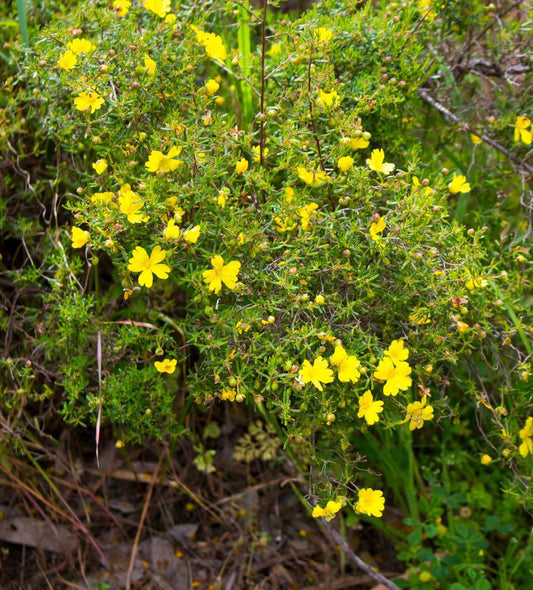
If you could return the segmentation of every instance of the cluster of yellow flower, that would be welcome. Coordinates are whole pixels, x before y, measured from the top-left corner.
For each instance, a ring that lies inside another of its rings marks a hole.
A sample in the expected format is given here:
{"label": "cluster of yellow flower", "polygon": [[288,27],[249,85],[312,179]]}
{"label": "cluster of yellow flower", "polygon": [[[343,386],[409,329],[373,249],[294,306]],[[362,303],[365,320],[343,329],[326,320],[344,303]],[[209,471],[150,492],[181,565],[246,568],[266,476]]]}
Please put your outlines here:
{"label": "cluster of yellow flower", "polygon": [[[381,490],[374,490],[371,488],[366,488],[358,490],[358,500],[355,506],[355,510],[360,513],[370,516],[381,517],[384,511],[385,499]],[[324,509],[317,504],[313,509],[312,516],[316,518],[324,517],[328,521],[335,517],[335,515],[343,506],[343,499],[339,497],[338,501],[330,500]]]}

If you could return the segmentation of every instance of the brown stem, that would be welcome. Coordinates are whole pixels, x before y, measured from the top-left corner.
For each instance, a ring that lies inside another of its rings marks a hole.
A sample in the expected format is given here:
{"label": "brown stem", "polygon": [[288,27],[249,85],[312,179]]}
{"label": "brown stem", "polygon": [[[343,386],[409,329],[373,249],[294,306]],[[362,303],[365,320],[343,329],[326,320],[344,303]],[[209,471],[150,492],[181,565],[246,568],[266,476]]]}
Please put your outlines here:
{"label": "brown stem", "polygon": [[325,173],[325,165],[323,160],[322,153],[314,116],[313,109],[313,105],[311,83],[311,75],[312,55],[313,47],[311,47],[308,63],[308,88],[309,106],[309,110],[312,128],[316,146],[319,158],[321,168]]}
{"label": "brown stem", "polygon": [[360,557],[355,554],[343,538],[328,521],[323,521],[324,526],[345,554],[353,563],[367,574],[373,579],[391,590],[401,590],[398,586],[366,564]]}

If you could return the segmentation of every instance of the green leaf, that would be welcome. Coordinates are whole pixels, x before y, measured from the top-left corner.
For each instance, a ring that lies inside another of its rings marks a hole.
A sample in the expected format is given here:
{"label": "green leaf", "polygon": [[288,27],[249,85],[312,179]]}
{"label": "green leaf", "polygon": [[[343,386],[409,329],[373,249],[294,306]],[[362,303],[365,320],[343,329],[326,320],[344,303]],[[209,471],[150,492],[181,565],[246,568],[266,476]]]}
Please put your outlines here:
{"label": "green leaf", "polygon": [[27,24],[27,13],[26,4],[25,0],[17,0],[17,9],[19,25],[20,30],[22,39],[25,46],[29,48],[29,38]]}

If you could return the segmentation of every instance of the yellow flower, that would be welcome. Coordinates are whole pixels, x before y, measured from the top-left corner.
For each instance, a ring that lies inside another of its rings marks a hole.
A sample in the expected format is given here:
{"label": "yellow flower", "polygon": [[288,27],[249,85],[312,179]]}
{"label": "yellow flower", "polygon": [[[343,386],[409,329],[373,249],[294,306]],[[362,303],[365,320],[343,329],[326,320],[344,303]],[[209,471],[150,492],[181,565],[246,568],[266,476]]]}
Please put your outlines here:
{"label": "yellow flower", "polygon": [[372,221],[369,232],[372,240],[378,242],[382,236],[381,235],[386,226],[386,222],[384,218],[380,217],[377,221]]}
{"label": "yellow flower", "polygon": [[416,325],[423,325],[427,324],[431,322],[431,313],[425,308],[416,308],[409,316],[409,321]]}
{"label": "yellow flower", "polygon": [[282,52],[282,44],[280,43],[276,43],[278,44],[273,44],[267,52],[267,54],[271,56],[275,56]]}
{"label": "yellow flower", "polygon": [[456,328],[459,333],[463,333],[469,330],[470,328],[470,326],[466,323],[459,320],[456,320]]}
{"label": "yellow flower", "polygon": [[145,70],[148,75],[155,75],[157,67],[157,65],[155,61],[149,57],[144,57],[144,62]]}
{"label": "yellow flower", "polygon": [[83,39],[75,39],[67,44],[67,48],[77,55],[90,53],[96,49],[96,46],[92,44],[89,40]]}
{"label": "yellow flower", "polygon": [[102,205],[104,204],[116,207],[116,204],[112,201],[115,196],[113,192],[105,191],[107,192],[98,192],[93,194],[90,198],[91,202],[96,205]]}
{"label": "yellow flower", "polygon": [[226,201],[230,194],[230,189],[226,187],[223,187],[219,192],[216,198],[217,202],[218,205],[222,208],[224,208],[226,204]]}
{"label": "yellow flower", "polygon": [[99,176],[100,175],[107,169],[108,165],[105,159],[100,159],[93,163],[92,162],[92,167],[96,172]]}
{"label": "yellow flower", "polygon": [[228,388],[224,388],[226,389],[223,389],[221,394],[220,397],[222,400],[226,400],[231,402],[235,401],[235,400],[237,393],[235,389]]}
{"label": "yellow flower", "polygon": [[385,502],[382,491],[378,490],[374,490],[370,488],[360,489],[358,493],[358,501],[355,507],[357,512],[371,516],[381,517],[383,513]]}
{"label": "yellow flower", "polygon": [[166,156],[160,151],[152,149],[148,161],[144,164],[148,171],[153,172],[168,172],[176,169],[183,164],[182,160],[173,159],[180,154],[182,150],[181,146],[176,147],[172,147]]}
{"label": "yellow flower", "polygon": [[411,368],[407,362],[398,362],[396,366],[389,357],[385,357],[380,361],[376,370],[373,375],[376,379],[385,381],[383,392],[386,396],[392,395],[395,396],[401,390],[403,391],[408,389],[412,385],[412,380],[409,376],[411,373]]}
{"label": "yellow flower", "polygon": [[305,384],[312,382],[315,387],[321,391],[323,391],[322,383],[326,384],[334,381],[333,372],[328,365],[328,361],[319,356],[314,360],[313,365],[307,360],[304,361],[299,374],[300,381]]}
{"label": "yellow flower", "polygon": [[518,116],[516,120],[514,131],[514,142],[522,141],[524,144],[529,145],[532,143],[533,137],[532,130],[528,129],[531,124],[531,120],[524,116]]}
{"label": "yellow flower", "polygon": [[144,7],[148,10],[154,13],[163,19],[171,10],[170,5],[170,0],[144,0]]}
{"label": "yellow flower", "polygon": [[360,137],[352,138],[348,138],[348,143],[349,147],[353,150],[363,149],[368,147],[369,145],[369,141],[365,140],[362,136]]}
{"label": "yellow flower", "polygon": [[409,356],[409,349],[404,348],[404,344],[403,340],[393,340],[390,345],[388,349],[384,353],[384,357],[389,357],[396,366],[402,361],[406,361]]}
{"label": "yellow flower", "polygon": [[222,283],[231,290],[235,289],[237,281],[237,277],[241,267],[241,263],[237,261],[232,261],[225,265],[222,256],[216,254],[211,260],[212,269],[203,271],[204,281],[208,284],[208,288],[216,294],[220,292],[222,285]]}
{"label": "yellow flower", "polygon": [[90,232],[86,231],[74,226],[72,229],[72,248],[80,248],[84,246],[90,239]]}
{"label": "yellow flower", "polygon": [[422,401],[416,401],[407,405],[405,421],[410,421],[409,428],[411,431],[422,428],[425,420],[426,421],[432,420],[434,416],[434,411],[432,406],[428,405],[426,407],[427,396],[423,395]]}
{"label": "yellow flower", "polygon": [[199,30],[196,26],[192,25],[190,26],[195,33],[197,42],[203,46],[208,57],[215,60],[223,62],[227,56],[227,52],[220,36]]}
{"label": "yellow flower", "polygon": [[356,383],[359,379],[361,374],[359,370],[361,366],[360,362],[357,357],[348,355],[344,348],[341,346],[336,346],[334,353],[330,358],[331,363],[337,366],[338,370],[338,377],[341,382],[349,382]]}
{"label": "yellow flower", "polygon": [[88,111],[88,109],[92,113],[100,109],[104,102],[104,99],[96,92],[91,91],[90,93],[85,92],[81,92],[74,100],[74,106],[77,110],[84,111]]}
{"label": "yellow flower", "polygon": [[334,90],[328,93],[323,91],[322,89],[319,89],[319,95],[317,100],[317,104],[323,108],[331,108],[337,105],[339,100],[338,93]]}
{"label": "yellow flower", "polygon": [[163,373],[173,374],[176,368],[177,360],[164,359],[163,361],[154,361],[154,365],[158,372]]}
{"label": "yellow flower", "polygon": [[236,163],[235,168],[235,170],[238,174],[242,174],[248,170],[249,164],[248,160],[246,158],[242,158]]}
{"label": "yellow flower", "polygon": [[436,15],[435,11],[432,4],[430,0],[418,0],[418,8],[420,13],[422,17],[431,22],[435,19]]}
{"label": "yellow flower", "polygon": [[175,239],[179,238],[180,234],[180,230],[178,226],[177,227],[176,222],[174,219],[170,219],[163,233],[165,239]]}
{"label": "yellow flower", "polygon": [[370,390],[367,390],[361,397],[359,400],[359,410],[357,416],[359,418],[364,418],[367,424],[371,425],[379,421],[379,416],[377,415],[383,411],[383,401],[374,401],[373,396]]}
{"label": "yellow flower", "polygon": [[300,179],[308,185],[315,187],[320,185],[328,179],[326,172],[319,170],[312,170],[308,171],[304,166],[297,167],[297,172]]}
{"label": "yellow flower", "polygon": [[130,0],[114,0],[112,4],[113,9],[118,16],[120,17],[124,17],[128,12],[131,5],[131,4]]}
{"label": "yellow flower", "polygon": [[365,160],[367,164],[370,169],[387,175],[394,171],[396,164],[384,162],[385,155],[383,149],[374,149],[371,153],[371,157]]}
{"label": "yellow flower", "polygon": [[120,211],[127,216],[128,221],[134,224],[148,221],[149,217],[145,216],[141,213],[141,209],[144,207],[144,203],[137,194],[132,191],[130,184],[124,184],[119,191],[119,199],[118,199]]}
{"label": "yellow flower", "polygon": [[166,258],[166,251],[162,250],[159,245],[156,245],[149,256],[145,249],[139,246],[134,249],[127,268],[132,272],[140,272],[138,280],[140,286],[152,287],[153,283],[153,274],[162,279],[167,279],[171,269],[168,265],[160,263]]}
{"label": "yellow flower", "polygon": [[77,63],[77,57],[75,53],[70,50],[66,50],[61,56],[57,63],[57,66],[62,69],[67,71],[75,67]]}
{"label": "yellow flower", "polygon": [[519,436],[522,441],[519,447],[519,451],[522,456],[526,458],[528,454],[533,454],[533,417],[528,417],[525,424],[524,428],[519,431]]}
{"label": "yellow flower", "polygon": [[[260,146],[253,146],[252,149],[253,157],[253,161],[255,162],[259,162],[260,160]],[[269,152],[269,150],[266,146],[263,151],[263,157],[264,155],[265,159]]]}
{"label": "yellow flower", "polygon": [[214,96],[212,95],[216,94],[220,87],[220,85],[217,81],[213,79],[210,79],[206,81],[205,86],[207,92],[209,96]]}
{"label": "yellow flower", "polygon": [[313,508],[312,515],[314,518],[318,518],[323,517],[328,521],[334,518],[335,514],[342,508],[342,501],[335,502],[331,500],[327,504],[325,508],[322,508],[318,505]]}
{"label": "yellow flower", "polygon": [[273,218],[276,225],[276,231],[280,233],[284,233],[292,230],[296,228],[297,224],[292,217],[288,216],[283,218],[277,216]]}
{"label": "yellow flower", "polygon": [[467,280],[465,284],[466,288],[470,291],[474,291],[475,289],[482,288],[486,287],[488,285],[488,281],[482,277],[480,276],[475,277],[471,276],[467,279]]}
{"label": "yellow flower", "polygon": [[470,136],[471,140],[474,145],[479,145],[483,143],[483,140],[475,134],[471,133]]}
{"label": "yellow flower", "polygon": [[[413,184],[416,189],[420,189],[422,186],[417,176],[413,176]],[[424,187],[423,195],[428,196],[432,194],[433,190],[429,185],[428,185]]]}
{"label": "yellow flower", "polygon": [[287,203],[292,201],[294,198],[295,192],[293,188],[289,186],[286,186],[284,190],[285,195],[284,198]]}
{"label": "yellow flower", "polygon": [[317,45],[324,45],[328,43],[332,39],[333,35],[332,31],[325,27],[319,27],[314,31],[314,35],[316,42],[317,40]]}
{"label": "yellow flower", "polygon": [[466,181],[466,177],[463,175],[457,175],[454,171],[452,181],[448,184],[448,188],[450,192],[454,194],[461,193],[467,193],[471,191],[470,184]]}
{"label": "yellow flower", "polygon": [[300,217],[301,225],[303,230],[306,231],[309,229],[309,225],[313,220],[316,215],[315,211],[318,209],[318,205],[315,203],[311,203],[306,205],[298,210],[297,212]]}
{"label": "yellow flower", "polygon": [[201,229],[202,228],[198,225],[197,225],[192,228],[188,230],[185,231],[183,235],[183,239],[188,242],[194,244],[197,242]]}
{"label": "yellow flower", "polygon": [[482,465],[489,465],[492,461],[492,457],[486,454],[485,454],[481,457],[480,461]]}
{"label": "yellow flower", "polygon": [[354,162],[353,158],[349,156],[344,156],[340,158],[339,159],[337,163],[338,168],[343,172],[346,172],[353,166]]}

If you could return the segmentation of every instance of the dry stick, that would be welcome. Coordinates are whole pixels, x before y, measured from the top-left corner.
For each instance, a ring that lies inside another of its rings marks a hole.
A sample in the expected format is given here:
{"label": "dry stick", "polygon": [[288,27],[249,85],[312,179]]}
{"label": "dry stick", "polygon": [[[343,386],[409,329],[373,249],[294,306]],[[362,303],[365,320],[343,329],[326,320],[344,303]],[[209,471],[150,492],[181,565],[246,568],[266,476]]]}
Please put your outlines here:
{"label": "dry stick", "polygon": [[398,586],[377,572],[363,561],[361,558],[356,555],[338,532],[334,528],[331,523],[323,520],[323,524],[335,541],[340,547],[349,559],[373,579],[382,584],[391,590],[402,590]]}
{"label": "dry stick", "polygon": [[261,30],[262,38],[261,61],[261,84],[260,107],[260,115],[261,119],[260,126],[260,166],[264,167],[265,132],[265,123],[266,115],[264,110],[265,90],[265,65],[266,43],[266,23],[268,0],[264,0],[263,11],[263,16]]}
{"label": "dry stick", "polygon": [[137,552],[141,534],[153,491],[156,480],[159,474],[164,455],[162,452],[158,463],[150,481],[140,520],[134,541],[127,573],[126,590],[131,590],[131,579],[132,577],[135,559]]}
{"label": "dry stick", "polygon": [[486,143],[490,145],[503,154],[512,161],[519,167],[532,174],[533,174],[533,167],[508,150],[500,144],[483,133],[472,128],[451,112],[443,105],[430,96],[428,92],[421,87],[418,91],[420,98],[429,104],[441,113],[446,120],[460,125],[463,129],[480,138]]}

